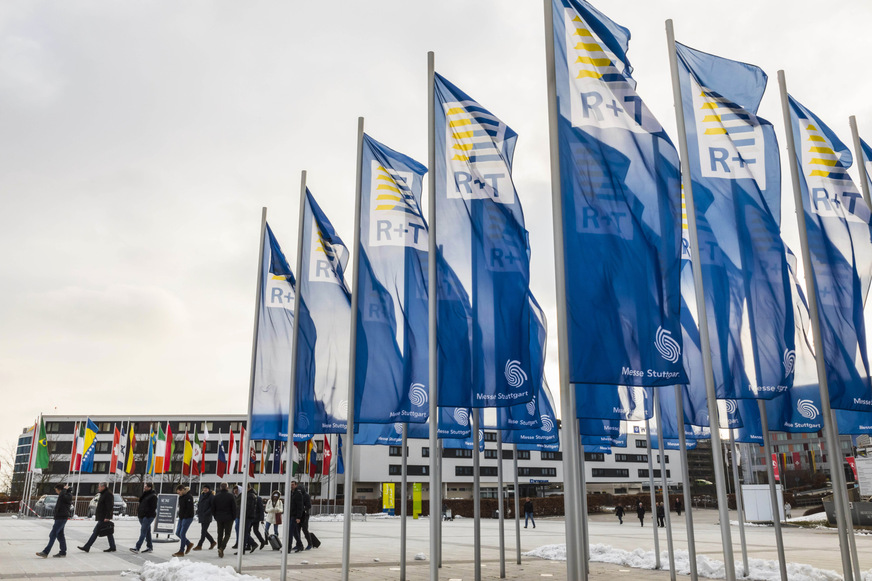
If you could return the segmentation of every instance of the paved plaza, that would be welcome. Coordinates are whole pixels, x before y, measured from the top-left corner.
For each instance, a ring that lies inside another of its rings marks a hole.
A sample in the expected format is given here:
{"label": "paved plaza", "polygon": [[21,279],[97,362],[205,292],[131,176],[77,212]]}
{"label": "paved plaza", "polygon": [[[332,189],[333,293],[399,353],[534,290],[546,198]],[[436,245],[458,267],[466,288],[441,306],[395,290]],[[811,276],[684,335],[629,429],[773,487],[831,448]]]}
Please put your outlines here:
{"label": "paved plaza", "polygon": [[[116,522],[116,539],[119,549],[117,553],[102,553],[107,543],[101,538],[87,555],[75,547],[84,543],[93,525],[92,521],[76,520],[67,524],[68,556],[64,559],[39,559],[33,554],[43,548],[51,525],[51,520],[0,518],[0,580],[81,578],[86,579],[135,579],[144,562],[166,562],[178,547],[177,543],[155,543],[155,553],[137,555],[128,551],[138,536],[138,524],[134,519]],[[366,522],[355,521],[352,526],[352,579],[399,579],[399,518],[370,518]],[[328,580],[340,578],[342,523],[338,522],[313,522],[311,526],[323,543],[320,549],[289,555],[289,579]],[[832,530],[787,527],[784,532],[788,561],[807,564],[821,569],[840,570],[837,536]],[[443,567],[439,579],[473,580],[473,521],[468,518],[444,523]],[[652,529],[648,520],[642,528],[636,519],[626,519],[622,526],[612,515],[596,515],[591,518],[590,530],[593,542],[627,550],[642,549],[653,550]],[[514,522],[507,522],[507,578],[515,580],[546,579],[566,579],[565,562],[523,557],[521,566],[515,563]],[[427,519],[410,520],[408,524],[408,580],[425,580],[429,574],[429,560],[417,561],[413,557],[420,552],[429,556],[429,523]],[[695,511],[695,536],[698,553],[722,561],[716,510]],[[561,518],[537,520],[537,528],[522,529],[522,551],[529,551],[541,546],[564,543],[564,524]],[[482,520],[483,579],[499,579],[497,520]],[[669,579],[667,572],[643,570],[603,563],[592,563],[592,579]],[[267,550],[246,556],[244,572],[260,578],[279,579],[280,553]],[[770,527],[748,527],[747,532],[749,556],[753,559],[776,559],[774,536]],[[185,559],[202,561],[221,566],[232,566],[236,561],[230,550],[224,559],[219,559],[216,551],[191,552]],[[872,536],[857,536],[857,543],[862,565],[866,571],[872,566]],[[674,521],[676,549],[686,548],[686,532],[683,517]],[[736,558],[740,558],[738,527],[732,526]],[[660,529],[662,551],[666,549],[664,529]]]}

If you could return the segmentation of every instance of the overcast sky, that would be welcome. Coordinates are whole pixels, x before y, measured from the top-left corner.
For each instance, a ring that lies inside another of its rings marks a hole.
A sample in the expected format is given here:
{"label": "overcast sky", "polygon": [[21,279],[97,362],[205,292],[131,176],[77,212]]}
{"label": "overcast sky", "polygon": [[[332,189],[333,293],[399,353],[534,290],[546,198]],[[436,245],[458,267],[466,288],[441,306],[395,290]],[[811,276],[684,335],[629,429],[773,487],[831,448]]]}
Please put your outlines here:
{"label": "overcast sky", "polygon": [[[309,170],[309,185],[341,236],[351,245],[357,116],[365,116],[368,134],[426,163],[426,50],[436,51],[436,69],[520,133],[513,174],[525,210],[533,254],[532,287],[549,318],[549,382],[557,388],[555,319],[542,1],[530,0],[315,2],[120,2],[7,0],[0,5],[0,248],[0,443],[8,443],[39,414],[244,413],[247,400],[260,207],[269,207],[269,220],[287,255],[294,256],[300,171]],[[675,126],[663,20],[674,18],[677,39],[696,48],[762,66],[771,77],[760,115],[774,122],[784,145],[775,71],[785,69],[791,92],[850,143],[847,116],[857,114],[862,132],[872,140],[872,101],[868,82],[872,4],[866,0],[831,3],[779,0],[730,2],[611,0],[598,7],[631,30],[630,56],[641,95],[675,140]],[[785,172],[783,217],[789,240],[795,236],[789,176]]]}

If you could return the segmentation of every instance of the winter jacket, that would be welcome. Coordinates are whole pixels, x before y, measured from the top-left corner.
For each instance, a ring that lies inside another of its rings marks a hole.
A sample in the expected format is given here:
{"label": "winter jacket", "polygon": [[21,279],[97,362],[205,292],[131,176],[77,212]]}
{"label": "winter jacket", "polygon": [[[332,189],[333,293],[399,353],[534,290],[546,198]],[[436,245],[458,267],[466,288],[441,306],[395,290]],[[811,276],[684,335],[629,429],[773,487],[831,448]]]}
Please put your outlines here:
{"label": "winter jacket", "polygon": [[645,510],[644,506],[640,504],[636,509],[637,517],[641,519],[642,518],[643,518],[645,514]]}
{"label": "winter jacket", "polygon": [[624,513],[624,507],[620,505],[616,507],[615,511],[615,515],[618,517],[623,517]]}
{"label": "winter jacket", "polygon": [[532,501],[526,501],[524,505],[524,510],[525,514],[528,513],[533,513],[534,511],[533,505]]}
{"label": "winter jacket", "polygon": [[299,488],[292,490],[290,503],[289,514],[292,519],[302,519],[305,511],[303,498],[301,490]]}
{"label": "winter jacket", "polygon": [[203,523],[211,522],[213,515],[213,505],[214,497],[210,490],[209,492],[204,492],[200,495],[197,507],[197,512],[198,522]]}
{"label": "winter jacket", "polygon": [[156,517],[158,497],[157,493],[153,490],[144,491],[140,498],[137,513],[138,518],[152,518]]}
{"label": "winter jacket", "polygon": [[255,522],[263,522],[265,517],[265,505],[264,501],[260,496],[256,496],[255,513]]}
{"label": "winter jacket", "polygon": [[178,516],[179,519],[193,519],[194,515],[194,500],[189,490],[179,497]]}
{"label": "winter jacket", "polygon": [[95,521],[102,521],[107,519],[111,520],[113,516],[114,500],[114,495],[107,487],[101,492],[99,494],[99,498],[95,513]]}
{"label": "winter jacket", "polygon": [[246,502],[246,513],[245,518],[246,522],[255,522],[257,518],[257,512],[258,498],[256,494],[252,488],[248,492]]}
{"label": "winter jacket", "polygon": [[234,521],[237,515],[237,510],[236,501],[232,494],[226,490],[219,490],[214,496],[211,503],[213,516],[216,521],[221,523],[225,523]]}
{"label": "winter jacket", "polygon": [[71,511],[72,495],[68,490],[64,489],[60,491],[55,508],[54,517],[57,520],[63,520],[71,518]]}
{"label": "winter jacket", "polygon": [[265,505],[266,521],[271,524],[276,524],[277,514],[282,514],[284,510],[283,503],[280,497],[274,503],[272,499],[268,500]]}
{"label": "winter jacket", "polygon": [[660,505],[658,505],[657,510],[657,516],[660,517],[665,517],[665,510],[664,506]]}

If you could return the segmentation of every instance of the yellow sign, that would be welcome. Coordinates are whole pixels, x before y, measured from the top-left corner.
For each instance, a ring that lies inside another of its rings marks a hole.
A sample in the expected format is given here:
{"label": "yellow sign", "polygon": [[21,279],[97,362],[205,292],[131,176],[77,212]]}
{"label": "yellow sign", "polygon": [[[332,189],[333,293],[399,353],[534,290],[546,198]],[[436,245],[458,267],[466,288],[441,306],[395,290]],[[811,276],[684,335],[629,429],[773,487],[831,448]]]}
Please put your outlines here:
{"label": "yellow sign", "polygon": [[393,511],[395,508],[395,483],[383,483],[382,497],[383,505],[383,511]]}
{"label": "yellow sign", "polygon": [[418,518],[422,511],[422,483],[413,483],[413,518],[416,519]]}

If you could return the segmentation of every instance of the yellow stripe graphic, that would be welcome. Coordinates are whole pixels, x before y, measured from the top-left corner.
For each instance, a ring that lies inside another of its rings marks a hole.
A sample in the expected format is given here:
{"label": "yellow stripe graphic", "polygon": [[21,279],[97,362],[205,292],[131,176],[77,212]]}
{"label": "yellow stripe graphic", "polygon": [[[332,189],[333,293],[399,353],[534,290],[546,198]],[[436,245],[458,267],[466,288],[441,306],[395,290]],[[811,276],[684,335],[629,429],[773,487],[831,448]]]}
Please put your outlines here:
{"label": "yellow stripe graphic", "polygon": [[579,56],[575,62],[580,63],[588,64],[596,66],[609,66],[611,63],[610,59],[606,58],[594,58],[582,56]]}
{"label": "yellow stripe graphic", "polygon": [[574,35],[578,36],[582,36],[591,37],[593,36],[591,32],[589,30],[581,28],[577,28],[574,34]]}
{"label": "yellow stripe graphic", "polygon": [[468,156],[460,155],[457,155],[453,156],[452,160],[461,161],[469,161],[469,160]]}
{"label": "yellow stripe graphic", "polygon": [[717,109],[719,106],[719,104],[715,102],[707,102],[702,104],[701,109]]}
{"label": "yellow stripe graphic", "polygon": [[470,119],[461,119],[449,122],[449,127],[455,127],[460,126],[471,125],[472,123]]}
{"label": "yellow stripe graphic", "polygon": [[812,177],[829,177],[830,172],[822,170],[814,170],[810,172],[809,176]]}
{"label": "yellow stripe graphic", "polygon": [[395,196],[387,194],[381,194],[377,196],[376,200],[391,200],[399,202],[402,201],[402,198],[398,196]]}
{"label": "yellow stripe graphic", "polygon": [[836,160],[832,160],[819,158],[812,158],[809,163],[812,164],[816,164],[830,166],[834,166],[838,163]]}
{"label": "yellow stripe graphic", "polygon": [[588,43],[580,42],[575,45],[575,50],[584,50],[593,51],[604,52],[598,43]]}
{"label": "yellow stripe graphic", "polygon": [[834,152],[831,148],[827,147],[811,147],[809,150],[810,153],[821,153],[834,155]]}
{"label": "yellow stripe graphic", "polygon": [[473,144],[454,144],[451,148],[464,151],[468,151],[473,149]]}
{"label": "yellow stripe graphic", "polygon": [[473,131],[468,131],[466,132],[453,133],[452,136],[453,139],[458,140],[469,138],[471,138],[475,135]]}
{"label": "yellow stripe graphic", "polygon": [[726,134],[727,132],[726,128],[707,128],[704,134],[707,135],[719,135]]}
{"label": "yellow stripe graphic", "polygon": [[454,107],[449,109],[446,113],[446,115],[452,115],[461,113],[465,113],[466,111],[464,108],[460,107]]}
{"label": "yellow stripe graphic", "polygon": [[807,127],[807,130],[810,131],[818,131],[818,129],[813,125],[809,124]]}
{"label": "yellow stripe graphic", "polygon": [[387,190],[395,192],[399,194],[401,193],[399,189],[393,186],[392,186],[385,184],[378,184],[376,188],[376,190]]}
{"label": "yellow stripe graphic", "polygon": [[703,118],[702,122],[720,122],[722,118],[718,115],[707,115]]}
{"label": "yellow stripe graphic", "polygon": [[576,78],[583,78],[588,77],[592,78],[601,79],[603,75],[595,71],[581,70],[578,74]]}
{"label": "yellow stripe graphic", "polygon": [[376,211],[385,210],[391,210],[395,209],[395,205],[378,205],[375,209]]}

